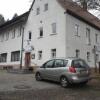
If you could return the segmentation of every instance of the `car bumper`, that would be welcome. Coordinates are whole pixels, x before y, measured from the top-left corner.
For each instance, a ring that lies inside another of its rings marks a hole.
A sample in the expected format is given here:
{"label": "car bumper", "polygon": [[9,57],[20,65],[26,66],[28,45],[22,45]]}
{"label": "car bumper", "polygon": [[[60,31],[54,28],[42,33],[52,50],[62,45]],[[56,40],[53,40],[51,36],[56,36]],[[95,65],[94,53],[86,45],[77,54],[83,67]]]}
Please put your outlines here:
{"label": "car bumper", "polygon": [[69,79],[69,82],[72,83],[80,83],[88,81],[92,79],[91,77],[77,78],[79,77],[71,77],[73,78]]}

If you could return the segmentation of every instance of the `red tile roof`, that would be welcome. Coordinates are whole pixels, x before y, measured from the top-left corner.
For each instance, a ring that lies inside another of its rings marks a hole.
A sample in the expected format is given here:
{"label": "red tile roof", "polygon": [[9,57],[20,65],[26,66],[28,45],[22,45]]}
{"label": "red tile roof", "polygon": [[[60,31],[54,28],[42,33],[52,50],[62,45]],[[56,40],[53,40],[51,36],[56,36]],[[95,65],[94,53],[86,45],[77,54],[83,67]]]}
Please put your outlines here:
{"label": "red tile roof", "polygon": [[100,30],[100,20],[96,17],[87,11],[82,8],[74,2],[70,0],[57,0],[66,11],[67,13],[83,21],[87,23],[93,27],[99,30]]}

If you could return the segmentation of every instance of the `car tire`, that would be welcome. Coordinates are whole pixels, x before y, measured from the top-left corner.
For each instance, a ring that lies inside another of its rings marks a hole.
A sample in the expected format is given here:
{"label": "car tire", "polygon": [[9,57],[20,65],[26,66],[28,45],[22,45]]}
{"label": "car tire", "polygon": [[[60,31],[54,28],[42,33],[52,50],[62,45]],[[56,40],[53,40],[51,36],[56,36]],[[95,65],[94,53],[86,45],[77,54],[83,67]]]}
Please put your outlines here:
{"label": "car tire", "polygon": [[39,72],[38,71],[35,75],[35,77],[37,81],[41,81],[42,80],[41,76]]}
{"label": "car tire", "polygon": [[70,86],[70,84],[68,80],[65,76],[63,76],[60,78],[60,82],[61,86],[65,88]]}
{"label": "car tire", "polygon": [[88,81],[83,82],[80,84],[84,85],[82,86],[87,85]]}

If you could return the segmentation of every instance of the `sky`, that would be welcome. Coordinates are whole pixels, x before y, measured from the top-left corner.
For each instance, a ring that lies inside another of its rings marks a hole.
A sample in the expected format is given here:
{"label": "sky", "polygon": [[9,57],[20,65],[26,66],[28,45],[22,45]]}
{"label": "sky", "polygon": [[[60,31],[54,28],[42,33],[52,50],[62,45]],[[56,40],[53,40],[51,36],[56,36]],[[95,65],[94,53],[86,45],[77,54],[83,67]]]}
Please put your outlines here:
{"label": "sky", "polygon": [[[19,16],[20,15],[24,13],[29,10],[30,6],[32,2],[32,0],[0,0],[0,15],[1,13],[4,17],[6,19],[4,20],[11,19],[14,15],[16,12]],[[98,12],[96,11],[91,11],[94,15],[98,15]],[[100,12],[99,13],[100,15]]]}
{"label": "sky", "polygon": [[0,14],[2,14],[4,16],[5,20],[10,19],[12,18],[15,13],[18,13],[16,14],[20,15],[29,10],[31,4],[30,0],[0,0]]}

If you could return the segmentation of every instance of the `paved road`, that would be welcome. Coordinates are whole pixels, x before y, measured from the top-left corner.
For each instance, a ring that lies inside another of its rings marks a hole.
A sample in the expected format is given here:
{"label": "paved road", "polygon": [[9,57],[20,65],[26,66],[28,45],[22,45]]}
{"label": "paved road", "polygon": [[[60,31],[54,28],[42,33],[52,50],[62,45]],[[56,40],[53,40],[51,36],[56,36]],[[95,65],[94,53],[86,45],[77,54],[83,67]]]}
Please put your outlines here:
{"label": "paved road", "polygon": [[90,82],[89,82],[87,86],[81,87],[83,86],[74,86],[70,88],[65,89],[65,88],[60,87],[60,85],[59,84],[46,81],[43,81],[39,82],[35,81],[34,76],[33,74],[13,74],[4,72],[0,72],[0,100],[100,100],[100,82],[98,82],[94,79]]}
{"label": "paved road", "polygon": [[45,82],[41,81],[42,82],[37,82],[35,79],[34,74],[15,74],[9,73],[2,71],[4,72],[0,72],[0,90],[1,92],[5,91],[9,91],[22,90],[33,89],[35,90],[39,89],[52,88],[56,86],[57,87],[61,87],[57,84],[49,83],[49,84]]}

